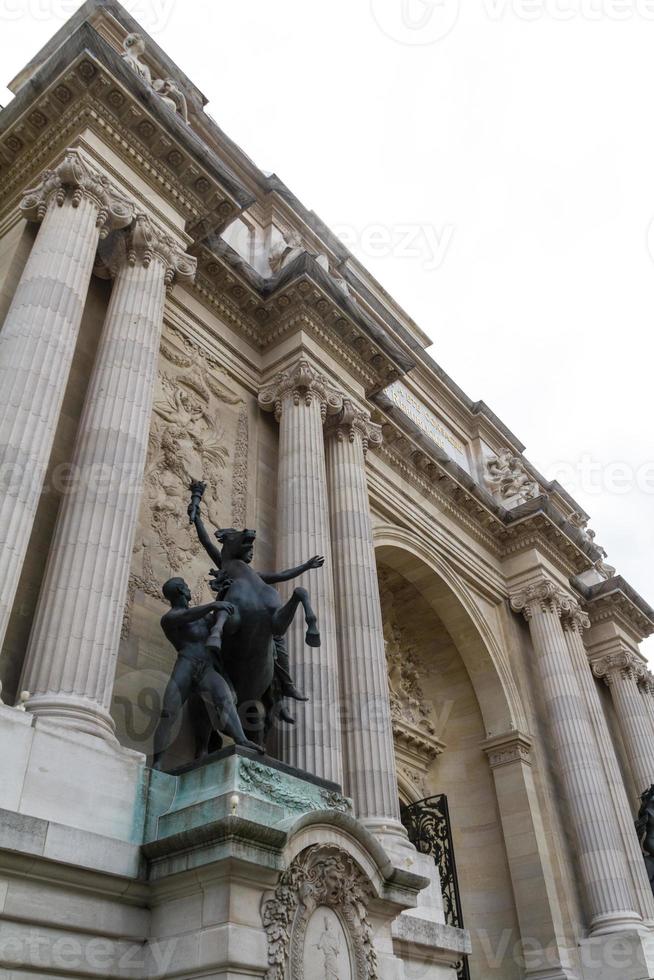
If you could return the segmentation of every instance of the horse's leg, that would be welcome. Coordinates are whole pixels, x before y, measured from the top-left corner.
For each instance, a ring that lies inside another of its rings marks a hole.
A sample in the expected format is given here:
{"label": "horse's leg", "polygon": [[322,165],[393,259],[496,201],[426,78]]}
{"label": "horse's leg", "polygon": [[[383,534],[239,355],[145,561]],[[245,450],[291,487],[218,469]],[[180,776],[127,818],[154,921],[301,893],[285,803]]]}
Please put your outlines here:
{"label": "horse's leg", "polygon": [[300,604],[303,606],[307,628],[305,639],[306,644],[313,647],[320,647],[320,635],[317,625],[317,618],[311,606],[309,594],[307,590],[301,587],[296,587],[288,601],[274,613],[272,621],[273,635],[284,635],[288,629]]}

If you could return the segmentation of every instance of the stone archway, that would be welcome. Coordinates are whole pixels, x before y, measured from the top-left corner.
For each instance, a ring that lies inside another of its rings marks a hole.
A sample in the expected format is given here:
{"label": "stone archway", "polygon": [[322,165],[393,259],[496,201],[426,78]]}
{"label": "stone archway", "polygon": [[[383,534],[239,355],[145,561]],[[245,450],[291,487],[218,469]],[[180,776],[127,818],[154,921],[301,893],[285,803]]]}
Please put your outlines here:
{"label": "stone archway", "polygon": [[[503,635],[494,618],[499,598],[478,596],[434,548],[413,532],[385,524],[374,531],[381,592],[390,587],[398,598],[417,661],[425,700],[431,705],[440,699],[433,734],[439,746],[421,786],[410,778],[396,736],[399,799],[408,804],[431,794],[443,793],[448,797],[465,925],[472,937],[471,975],[517,980],[525,971],[516,952],[522,939],[542,946],[545,966],[566,961],[567,944],[530,761],[526,716],[511,669]],[[456,702],[449,715],[441,710],[446,699]],[[381,600],[387,616],[388,597]]]}

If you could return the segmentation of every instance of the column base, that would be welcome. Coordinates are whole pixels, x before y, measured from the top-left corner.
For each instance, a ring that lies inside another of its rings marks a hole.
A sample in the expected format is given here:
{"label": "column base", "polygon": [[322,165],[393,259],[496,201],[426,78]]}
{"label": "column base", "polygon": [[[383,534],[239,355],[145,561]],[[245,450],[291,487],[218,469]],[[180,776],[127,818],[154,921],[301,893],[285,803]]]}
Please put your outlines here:
{"label": "column base", "polygon": [[[0,705],[0,742],[3,754],[2,773],[0,780],[0,810],[14,813],[131,844],[143,842],[145,755],[78,731],[71,730],[29,713]],[[59,851],[68,862],[74,855],[78,840],[73,831],[59,842]]]}
{"label": "column base", "polygon": [[527,970],[525,974],[526,980],[579,980],[579,976],[578,972],[560,968],[553,968],[544,970],[539,969],[533,971]]}
{"label": "column base", "polygon": [[583,980],[647,980],[654,977],[654,933],[644,934],[632,930],[608,935],[590,937],[579,942],[579,954]]}
{"label": "column base", "polygon": [[404,867],[406,862],[414,859],[417,852],[414,846],[410,841],[406,829],[398,819],[377,817],[371,818],[359,817],[359,822],[372,834],[378,839],[391,858],[397,858],[397,864]]}
{"label": "column base", "polygon": [[113,744],[118,744],[115,732],[115,723],[109,712],[96,702],[75,697],[71,695],[46,693],[31,696],[26,705],[27,711],[54,724],[101,738]]}
{"label": "column base", "polygon": [[638,914],[633,912],[625,912],[622,914],[618,913],[610,915],[597,916],[591,921],[590,932],[590,937],[599,937],[625,933],[626,932],[634,932],[645,934],[650,932],[646,925]]}

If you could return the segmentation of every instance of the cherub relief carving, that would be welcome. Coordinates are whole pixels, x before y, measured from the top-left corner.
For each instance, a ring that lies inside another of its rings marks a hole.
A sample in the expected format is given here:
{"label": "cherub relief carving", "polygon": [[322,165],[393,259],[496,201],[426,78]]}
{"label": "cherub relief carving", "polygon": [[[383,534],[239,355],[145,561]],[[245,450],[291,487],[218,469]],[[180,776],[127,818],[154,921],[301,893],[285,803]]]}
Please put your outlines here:
{"label": "cherub relief carving", "polygon": [[516,498],[516,502],[521,503],[538,496],[541,492],[538,484],[527,471],[520,457],[515,455],[510,449],[506,448],[499,451],[498,456],[490,457],[485,462],[485,475],[486,481],[491,491],[504,500],[511,498]]}

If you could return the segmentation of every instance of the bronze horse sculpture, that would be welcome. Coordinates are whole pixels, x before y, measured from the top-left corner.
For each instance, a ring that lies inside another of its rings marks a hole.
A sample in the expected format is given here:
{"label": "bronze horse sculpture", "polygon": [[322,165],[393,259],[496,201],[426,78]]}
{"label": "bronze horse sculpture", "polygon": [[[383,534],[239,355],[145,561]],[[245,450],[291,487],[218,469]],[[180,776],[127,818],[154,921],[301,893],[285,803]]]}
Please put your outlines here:
{"label": "bronze horse sculpture", "polygon": [[200,515],[199,505],[204,487],[200,482],[191,485],[193,495],[188,510],[190,522],[194,524],[199,540],[213,563],[211,587],[221,600],[206,646],[218,671],[229,682],[245,734],[258,743],[265,740],[274,718],[290,723],[294,721],[282,705],[283,697],[308,700],[294,685],[290,672],[285,636],[299,608],[303,608],[306,625],[305,643],[313,647],[320,647],[320,636],[316,617],[306,588],[296,587],[285,603],[274,585],[291,580],[306,572],[323,567],[324,557],[315,556],[298,566],[280,572],[258,573],[251,566],[256,535],[255,530],[217,529],[214,539],[206,529]]}

